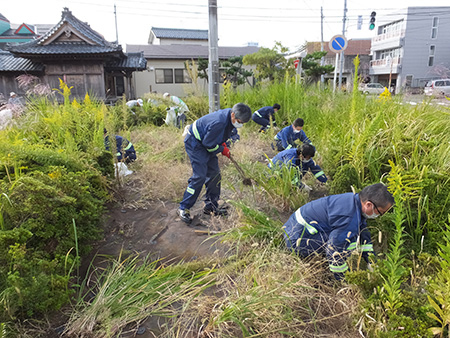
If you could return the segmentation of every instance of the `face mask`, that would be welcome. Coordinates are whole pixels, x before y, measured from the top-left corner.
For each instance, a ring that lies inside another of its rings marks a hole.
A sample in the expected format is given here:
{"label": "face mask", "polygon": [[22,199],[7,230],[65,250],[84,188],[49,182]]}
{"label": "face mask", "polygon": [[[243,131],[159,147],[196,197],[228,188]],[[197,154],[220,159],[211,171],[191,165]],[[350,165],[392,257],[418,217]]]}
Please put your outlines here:
{"label": "face mask", "polygon": [[302,160],[303,163],[307,163],[311,160],[309,159],[307,160]]}
{"label": "face mask", "polygon": [[381,215],[374,213],[372,215],[368,215],[364,213],[361,214],[363,214],[363,218],[364,217],[367,219],[375,219]]}
{"label": "face mask", "polygon": [[364,218],[365,217],[367,219],[375,219],[380,216],[379,214],[375,213],[374,209],[372,215],[367,215],[366,213],[362,212]]}
{"label": "face mask", "polygon": [[294,129],[294,132],[295,134],[300,133],[301,130],[298,130]]}
{"label": "face mask", "polygon": [[235,128],[239,128],[243,127],[243,124],[242,123],[238,123],[237,121],[233,123],[233,125]]}

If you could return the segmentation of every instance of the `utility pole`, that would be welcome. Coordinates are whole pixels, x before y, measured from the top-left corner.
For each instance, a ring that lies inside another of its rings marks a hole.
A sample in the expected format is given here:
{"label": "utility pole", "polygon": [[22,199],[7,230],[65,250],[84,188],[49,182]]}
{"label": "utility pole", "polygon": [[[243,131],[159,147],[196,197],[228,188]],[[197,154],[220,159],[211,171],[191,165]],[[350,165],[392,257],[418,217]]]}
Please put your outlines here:
{"label": "utility pole", "polygon": [[208,71],[209,105],[209,113],[214,112],[220,108],[219,83],[219,67],[218,44],[218,27],[217,4],[217,0],[208,0],[209,6],[209,32],[208,36],[209,46],[209,60]]}
{"label": "utility pole", "polygon": [[[321,7],[321,51],[322,53],[324,48],[323,35],[323,18],[324,20],[323,11],[323,7]],[[321,78],[321,83],[323,86],[324,82],[324,76],[322,73]],[[322,55],[321,61],[321,65],[323,68],[324,64],[324,58]]]}
{"label": "utility pole", "polygon": [[[342,76],[344,65],[344,51],[341,52],[340,60],[340,64],[339,81],[339,89],[341,89],[342,83]],[[345,36],[346,17],[347,9],[347,0],[344,0],[344,7],[343,24],[343,28],[342,35]]]}
{"label": "utility pole", "polygon": [[114,12],[115,20],[116,36],[116,41],[117,45],[119,43],[118,40],[118,30],[117,19],[116,4],[114,4]]}

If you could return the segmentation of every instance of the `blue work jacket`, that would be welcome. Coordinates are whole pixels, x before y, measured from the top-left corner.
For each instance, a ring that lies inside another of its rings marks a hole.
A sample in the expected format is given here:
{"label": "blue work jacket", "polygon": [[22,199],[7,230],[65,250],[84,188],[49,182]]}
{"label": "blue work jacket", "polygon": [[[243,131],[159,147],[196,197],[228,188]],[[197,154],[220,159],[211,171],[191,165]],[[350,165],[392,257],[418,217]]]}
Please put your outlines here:
{"label": "blue work jacket", "polygon": [[[115,135],[116,145],[116,154],[118,161],[120,161],[125,158],[131,161],[135,161],[136,159],[136,152],[134,147],[132,143],[125,138],[118,135]],[[106,150],[110,150],[109,136],[106,136],[104,141]]]}
{"label": "blue work jacket", "polygon": [[[341,277],[344,272],[348,270],[348,266],[346,260],[349,254],[359,246],[363,256],[368,263],[368,254],[373,252],[373,247],[370,233],[367,227],[366,219],[362,216],[361,203],[359,194],[347,193],[337,195],[333,195],[315,200],[304,205],[295,212],[296,221],[304,226],[306,230],[303,234],[303,238],[308,238],[308,236],[319,232],[324,240],[323,246],[329,263],[330,271]],[[296,234],[287,234],[287,236],[295,238]]]}
{"label": "blue work jacket", "polygon": [[232,130],[235,128],[231,121],[231,108],[226,108],[228,109],[219,110],[204,116],[195,121],[189,128],[189,133],[199,141],[206,149],[209,153],[214,154],[221,153],[224,148],[222,144],[226,142],[231,136]]}
{"label": "blue work jacket", "polygon": [[297,148],[291,148],[283,151],[277,154],[271,161],[268,165],[270,169],[273,166],[281,168],[282,165],[286,165],[288,166],[293,165],[300,169],[303,176],[309,171],[314,175],[316,179],[323,183],[327,182],[327,177],[319,165],[318,165],[311,159],[307,162],[301,161],[297,154]]}
{"label": "blue work jacket", "polygon": [[302,130],[298,133],[294,133],[293,125],[289,125],[281,130],[275,137],[276,140],[280,140],[284,149],[289,149],[293,147],[296,147],[295,140],[299,139],[302,143],[312,144],[311,140],[307,137],[304,131]]}
{"label": "blue work jacket", "polygon": [[266,106],[261,108],[256,112],[254,113],[258,115],[258,116],[262,118],[267,119],[269,120],[269,116],[272,116],[272,120],[274,120],[274,116],[275,112],[272,106]]}

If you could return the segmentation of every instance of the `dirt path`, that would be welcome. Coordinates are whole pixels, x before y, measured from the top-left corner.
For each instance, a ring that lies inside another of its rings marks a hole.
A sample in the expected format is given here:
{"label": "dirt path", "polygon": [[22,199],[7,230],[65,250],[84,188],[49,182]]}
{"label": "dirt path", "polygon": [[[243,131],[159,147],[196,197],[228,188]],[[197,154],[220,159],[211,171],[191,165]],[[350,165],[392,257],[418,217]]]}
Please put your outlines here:
{"label": "dirt path", "polygon": [[109,206],[108,218],[105,225],[105,238],[97,244],[92,252],[104,255],[118,256],[122,250],[126,253],[138,253],[143,257],[150,255],[155,259],[188,261],[201,257],[216,255],[224,255],[226,251],[224,246],[217,243],[217,238],[197,233],[196,231],[220,230],[219,220],[215,217],[201,214],[201,205],[193,209],[194,220],[191,225],[187,225],[177,217],[176,212],[178,205],[172,202],[151,202],[146,209],[139,209],[135,210],[122,208],[119,203]]}

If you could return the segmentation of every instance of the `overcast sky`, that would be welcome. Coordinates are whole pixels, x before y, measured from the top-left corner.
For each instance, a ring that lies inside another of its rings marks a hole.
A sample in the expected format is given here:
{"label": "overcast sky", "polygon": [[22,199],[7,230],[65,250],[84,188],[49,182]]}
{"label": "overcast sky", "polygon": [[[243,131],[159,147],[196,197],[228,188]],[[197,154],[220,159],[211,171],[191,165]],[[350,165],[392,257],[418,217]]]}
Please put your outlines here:
{"label": "overcast sky", "polygon": [[[76,17],[88,23],[108,40],[113,42],[116,38],[114,16],[114,4],[116,4],[119,35],[119,43],[125,47],[126,44],[146,44],[151,27],[202,29],[208,29],[208,0],[66,0],[2,0],[0,11],[11,23],[48,24],[56,24],[60,19],[63,7],[68,7]],[[250,42],[256,42],[265,47],[273,47],[275,40],[292,49],[301,45],[306,41],[320,41],[320,7],[323,6],[324,18],[323,32],[324,41],[328,41],[333,35],[342,33],[342,21],[344,0],[217,0],[219,22],[218,26],[220,46],[242,46]],[[357,0],[347,0],[348,9],[347,38],[371,38],[375,32],[368,29],[370,13],[376,11],[377,23],[395,12],[406,12],[407,6],[446,6],[450,6],[450,0],[430,0],[426,1],[412,0],[379,0],[375,1]],[[362,30],[356,30],[358,14],[363,16]],[[425,26],[429,27],[428,20]]]}

